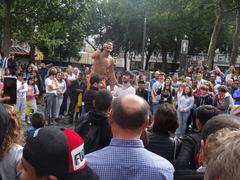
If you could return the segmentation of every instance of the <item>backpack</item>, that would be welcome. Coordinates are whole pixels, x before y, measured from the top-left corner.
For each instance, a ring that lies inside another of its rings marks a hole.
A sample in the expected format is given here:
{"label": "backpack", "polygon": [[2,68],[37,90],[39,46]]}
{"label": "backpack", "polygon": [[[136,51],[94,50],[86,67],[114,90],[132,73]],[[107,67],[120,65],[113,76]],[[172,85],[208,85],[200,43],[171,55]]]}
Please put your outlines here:
{"label": "backpack", "polygon": [[85,154],[87,154],[94,151],[98,150],[101,145],[101,131],[99,127],[93,124],[89,118],[89,113],[86,113],[78,119],[75,125],[75,130],[84,140],[84,146]]}
{"label": "backpack", "polygon": [[197,134],[191,134],[187,135],[190,140],[191,138],[191,140],[194,145],[194,150],[193,148],[194,154],[192,155],[195,155],[191,158],[190,162],[193,164],[191,166],[195,168],[193,169],[195,169],[199,168],[200,164],[200,148],[201,144],[199,143],[201,140],[200,136]]}
{"label": "backpack", "polygon": [[[177,156],[177,161],[174,162],[175,168],[178,169],[190,169],[195,170],[199,168],[200,164],[199,160],[200,144],[201,138],[201,134],[197,133],[198,134],[189,134],[185,135],[180,139],[182,140],[181,147],[179,154]],[[182,156],[187,153],[188,155],[188,157]]]}

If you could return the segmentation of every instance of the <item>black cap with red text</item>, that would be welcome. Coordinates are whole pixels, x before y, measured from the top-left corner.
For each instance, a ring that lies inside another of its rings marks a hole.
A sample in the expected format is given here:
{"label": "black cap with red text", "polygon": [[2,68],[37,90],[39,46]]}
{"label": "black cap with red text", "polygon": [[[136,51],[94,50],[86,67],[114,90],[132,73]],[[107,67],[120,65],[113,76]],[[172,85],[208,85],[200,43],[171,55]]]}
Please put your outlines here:
{"label": "black cap with red text", "polygon": [[87,176],[87,179],[98,179],[97,177],[89,167],[87,167],[86,162],[84,156],[84,142],[82,138],[75,132],[71,129],[52,126],[48,127],[37,129],[33,135],[28,137],[26,144],[23,150],[23,158],[34,167],[37,176],[46,176],[51,175],[56,177],[61,180],[68,180],[83,179]]}

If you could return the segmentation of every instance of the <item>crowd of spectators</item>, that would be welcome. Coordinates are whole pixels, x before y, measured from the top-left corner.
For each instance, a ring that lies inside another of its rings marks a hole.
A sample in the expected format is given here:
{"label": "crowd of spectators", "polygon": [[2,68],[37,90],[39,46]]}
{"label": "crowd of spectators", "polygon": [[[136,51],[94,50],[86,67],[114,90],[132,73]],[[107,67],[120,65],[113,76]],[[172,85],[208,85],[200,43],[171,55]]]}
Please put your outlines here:
{"label": "crowd of spectators", "polygon": [[[0,113],[0,180],[13,180],[17,179],[28,180],[47,179],[54,180],[97,179],[108,180],[117,179],[122,180],[127,179],[138,180],[142,179],[161,180],[191,180],[203,179],[210,180],[221,180],[238,179],[240,159],[239,149],[240,125],[240,78],[239,74],[232,65],[224,74],[217,65],[214,70],[209,70],[205,67],[189,68],[182,77],[178,73],[168,74],[159,70],[153,73],[153,77],[149,77],[149,72],[140,71],[137,75],[130,71],[116,71],[117,85],[110,84],[107,80],[101,79],[97,74],[91,75],[88,67],[80,69],[69,65],[66,69],[42,63],[40,65],[32,64],[26,67],[14,65],[14,56],[11,55],[8,60],[11,64],[2,59],[1,74],[17,78],[17,105],[10,105],[4,104],[5,98],[1,96]],[[65,116],[74,128],[70,129],[59,126],[59,119],[66,120]],[[43,105],[44,113],[38,112],[39,105]],[[24,129],[27,125],[32,127]]]}

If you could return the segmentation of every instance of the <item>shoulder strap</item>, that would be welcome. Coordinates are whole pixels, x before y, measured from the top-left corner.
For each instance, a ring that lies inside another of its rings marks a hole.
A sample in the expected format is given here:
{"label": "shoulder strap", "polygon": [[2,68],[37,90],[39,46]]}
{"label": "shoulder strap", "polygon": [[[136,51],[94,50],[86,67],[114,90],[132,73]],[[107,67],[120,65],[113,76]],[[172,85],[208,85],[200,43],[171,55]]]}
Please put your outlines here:
{"label": "shoulder strap", "polygon": [[174,150],[173,157],[173,161],[174,163],[176,159],[177,147],[177,141],[174,137]]}
{"label": "shoulder strap", "polygon": [[185,136],[194,143],[197,144],[198,142],[198,137],[197,136],[193,134],[190,134]]}

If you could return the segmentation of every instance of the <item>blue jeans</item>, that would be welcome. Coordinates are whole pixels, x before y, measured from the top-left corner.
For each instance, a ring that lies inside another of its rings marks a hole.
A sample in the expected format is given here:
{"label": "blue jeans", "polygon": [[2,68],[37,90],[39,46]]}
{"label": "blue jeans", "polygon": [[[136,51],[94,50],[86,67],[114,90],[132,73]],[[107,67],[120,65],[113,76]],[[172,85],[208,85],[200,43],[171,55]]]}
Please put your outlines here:
{"label": "blue jeans", "polygon": [[55,113],[58,113],[56,112],[57,108],[56,110],[57,102],[57,95],[56,95],[52,93],[46,93],[44,98],[45,104],[45,118],[49,120],[52,118],[56,118],[59,116]]}
{"label": "blue jeans", "polygon": [[152,106],[152,111],[154,115],[160,105],[159,103],[153,103]]}
{"label": "blue jeans", "polygon": [[178,115],[179,122],[179,126],[176,131],[176,134],[184,135],[186,131],[187,127],[187,122],[189,117],[191,113],[191,111],[185,112],[181,112],[177,111]]}

